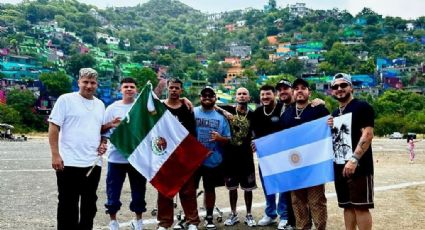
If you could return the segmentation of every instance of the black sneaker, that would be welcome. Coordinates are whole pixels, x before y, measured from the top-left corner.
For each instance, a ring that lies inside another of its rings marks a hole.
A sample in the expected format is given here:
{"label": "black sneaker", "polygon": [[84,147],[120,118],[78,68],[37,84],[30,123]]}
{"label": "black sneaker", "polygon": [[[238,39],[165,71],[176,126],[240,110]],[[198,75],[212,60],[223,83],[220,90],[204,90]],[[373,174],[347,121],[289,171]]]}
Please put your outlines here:
{"label": "black sneaker", "polygon": [[213,222],[213,217],[211,216],[207,216],[205,219],[205,223],[204,225],[206,229],[211,230],[215,230],[216,228],[216,226]]}

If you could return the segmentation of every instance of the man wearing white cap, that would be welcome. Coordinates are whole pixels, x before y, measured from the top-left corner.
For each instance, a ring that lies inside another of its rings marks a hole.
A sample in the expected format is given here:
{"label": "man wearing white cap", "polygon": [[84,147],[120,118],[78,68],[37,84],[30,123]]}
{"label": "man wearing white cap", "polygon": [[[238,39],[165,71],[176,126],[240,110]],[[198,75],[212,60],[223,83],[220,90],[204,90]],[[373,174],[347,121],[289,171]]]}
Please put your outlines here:
{"label": "man wearing white cap", "polygon": [[[344,208],[344,216],[345,226],[347,230],[353,230],[357,227],[361,230],[367,230],[372,229],[372,217],[368,209],[374,208],[373,195],[374,186],[373,177],[374,172],[371,143],[373,138],[374,116],[374,109],[366,102],[353,98],[353,88],[350,74],[338,73],[333,78],[331,84],[332,94],[339,104],[339,108],[332,113],[333,118],[346,114],[352,113],[351,129],[347,138],[351,138],[352,148],[347,152],[336,155],[334,163],[335,179],[335,185],[339,207]],[[333,119],[329,118],[328,123],[333,127]],[[352,157],[346,157],[348,153]],[[342,159],[337,159],[343,157]]]}

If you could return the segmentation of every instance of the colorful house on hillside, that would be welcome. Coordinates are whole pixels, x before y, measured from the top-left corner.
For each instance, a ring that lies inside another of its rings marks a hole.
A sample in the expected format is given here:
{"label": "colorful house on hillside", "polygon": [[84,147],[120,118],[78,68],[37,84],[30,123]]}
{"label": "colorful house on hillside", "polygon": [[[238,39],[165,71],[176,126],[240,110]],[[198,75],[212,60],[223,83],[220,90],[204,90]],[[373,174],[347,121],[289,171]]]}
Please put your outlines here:
{"label": "colorful house on hillside", "polygon": [[226,57],[224,61],[226,63],[231,64],[231,67],[227,69],[226,79],[225,77],[224,82],[226,84],[227,84],[237,77],[241,77],[243,74],[244,69],[242,67],[240,58],[236,57]]}

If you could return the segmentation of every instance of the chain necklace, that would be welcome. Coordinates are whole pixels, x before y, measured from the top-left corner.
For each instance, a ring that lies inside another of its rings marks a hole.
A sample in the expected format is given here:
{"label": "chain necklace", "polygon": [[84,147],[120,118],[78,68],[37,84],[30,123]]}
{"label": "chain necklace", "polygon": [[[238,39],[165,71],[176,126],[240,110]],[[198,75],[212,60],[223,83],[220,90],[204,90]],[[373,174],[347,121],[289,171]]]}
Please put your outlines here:
{"label": "chain necklace", "polygon": [[273,108],[271,112],[267,114],[266,111],[266,106],[263,106],[263,111],[265,116],[270,116],[274,111],[276,107],[277,103],[275,103]]}
{"label": "chain necklace", "polygon": [[248,111],[245,112],[247,113],[243,116],[238,113],[238,108],[237,107],[235,108],[236,114],[236,119],[240,121],[244,120],[244,118],[245,120],[248,114]]}
{"label": "chain necklace", "polygon": [[347,105],[340,107],[339,108],[339,116],[343,115],[343,111],[345,110],[346,106]]}
{"label": "chain necklace", "polygon": [[[84,99],[81,95],[81,98],[80,98],[83,105],[86,109],[87,111],[91,111],[93,110],[95,106],[94,99],[90,100],[88,99]],[[85,101],[87,100],[92,102],[90,104],[92,105],[87,106],[87,103]]]}
{"label": "chain necklace", "polygon": [[339,116],[343,115],[343,113],[345,109],[352,100],[352,99],[348,101],[348,103],[342,106],[339,106],[338,110],[339,108]]}
{"label": "chain necklace", "polygon": [[287,107],[289,107],[289,104],[283,104],[282,107],[280,114],[281,117],[282,115],[286,110]]}
{"label": "chain necklace", "polygon": [[300,109],[296,107],[296,112],[295,110],[296,113],[296,117],[294,118],[298,120],[301,119],[301,115],[307,106],[305,107]]}

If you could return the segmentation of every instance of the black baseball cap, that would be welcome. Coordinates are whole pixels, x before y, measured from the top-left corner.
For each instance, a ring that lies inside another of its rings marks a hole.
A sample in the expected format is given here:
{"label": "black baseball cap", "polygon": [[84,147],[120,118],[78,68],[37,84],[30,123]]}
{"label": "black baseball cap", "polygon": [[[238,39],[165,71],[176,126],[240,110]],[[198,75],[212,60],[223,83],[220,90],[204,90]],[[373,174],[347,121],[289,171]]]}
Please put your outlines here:
{"label": "black baseball cap", "polygon": [[300,84],[308,88],[309,88],[309,83],[305,80],[302,78],[297,78],[292,84],[292,88],[293,88]]}
{"label": "black baseball cap", "polygon": [[275,89],[278,90],[282,87],[287,87],[291,88],[292,86],[291,82],[289,80],[285,79],[282,79],[276,84]]}
{"label": "black baseball cap", "polygon": [[208,92],[212,95],[216,95],[214,90],[211,86],[207,86],[201,90],[200,94],[202,95]]}

